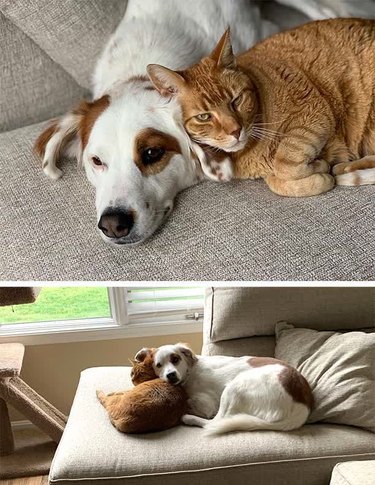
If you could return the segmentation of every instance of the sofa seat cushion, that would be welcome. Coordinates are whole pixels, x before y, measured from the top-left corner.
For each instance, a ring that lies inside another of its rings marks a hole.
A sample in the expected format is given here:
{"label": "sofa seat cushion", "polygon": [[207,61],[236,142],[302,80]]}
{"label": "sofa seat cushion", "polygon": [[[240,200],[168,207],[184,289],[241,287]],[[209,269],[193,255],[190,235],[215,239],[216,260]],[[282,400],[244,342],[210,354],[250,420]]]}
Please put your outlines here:
{"label": "sofa seat cushion", "polygon": [[375,442],[373,434],[356,428],[333,425],[309,425],[293,433],[259,432],[235,433],[219,437],[204,437],[201,429],[181,425],[168,431],[142,435],[126,435],[119,432],[111,425],[105,410],[98,402],[95,391],[101,389],[106,392],[125,389],[130,386],[130,367],[102,367],[85,370],[82,374],[67,425],[53,461],[49,478],[52,483],[99,483],[104,484],[124,482],[128,484],[143,483],[175,483],[190,484],[194,480],[200,484],[226,483],[230,480],[238,483],[277,484],[300,484],[303,475],[304,485],[328,483],[333,466],[339,461],[375,458]]}
{"label": "sofa seat cushion", "polygon": [[206,280],[303,280],[307,279],[328,280],[364,280],[373,278],[375,261],[375,238],[372,237],[375,206],[372,202],[375,187],[338,188],[323,196],[300,199],[281,198],[270,192],[263,181],[235,181],[228,184],[203,183],[180,194],[175,210],[163,228],[142,245],[134,247],[113,247],[106,244],[100,237],[96,227],[95,196],[83,172],[75,162],[67,161],[62,164],[64,175],[59,181],[52,181],[43,175],[40,163],[32,153],[33,142],[45,125],[39,124],[0,134],[0,175],[3,182],[0,194],[0,222],[2,230],[2,250],[0,254],[0,280],[87,280],[156,280],[165,281]]}

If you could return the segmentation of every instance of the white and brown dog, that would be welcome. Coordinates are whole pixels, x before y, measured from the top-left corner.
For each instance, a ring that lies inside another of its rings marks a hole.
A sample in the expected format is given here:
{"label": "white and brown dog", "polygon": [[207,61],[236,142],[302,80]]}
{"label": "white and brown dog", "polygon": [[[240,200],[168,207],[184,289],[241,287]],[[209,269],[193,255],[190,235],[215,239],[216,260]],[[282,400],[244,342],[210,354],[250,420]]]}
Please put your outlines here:
{"label": "white and brown dog", "polygon": [[[278,30],[277,26],[262,18],[259,7],[255,1],[245,0],[130,0],[124,17],[105,48],[97,64],[93,79],[93,102],[84,101],[75,109],[53,122],[38,138],[34,147],[41,158],[45,174],[54,179],[59,178],[63,172],[55,165],[62,156],[71,156],[82,162],[89,180],[96,187],[96,205],[98,226],[105,241],[117,244],[137,244],[149,237],[171,212],[176,194],[199,181],[204,175],[224,181],[231,179],[231,165],[228,158],[212,171],[201,148],[190,141],[182,125],[180,107],[172,97],[159,95],[147,77],[146,67],[150,63],[163,64],[172,69],[183,69],[197,62],[213,48],[217,40],[228,26],[232,26],[232,40],[235,51],[243,51],[259,40]],[[322,18],[320,3],[325,4],[327,0],[309,0],[311,18]],[[303,10],[300,0],[277,0]]]}
{"label": "white and brown dog", "polygon": [[141,360],[151,353],[155,372],[161,378],[175,385],[183,385],[188,395],[189,413],[182,418],[183,422],[188,425],[203,427],[208,434],[220,434],[233,431],[258,430],[274,430],[287,431],[299,428],[306,422],[313,405],[313,396],[309,385],[303,376],[295,369],[286,363],[273,358],[245,356],[241,357],[215,356],[198,356],[184,344],[164,345],[156,349],[143,349],[135,355],[135,360]]}

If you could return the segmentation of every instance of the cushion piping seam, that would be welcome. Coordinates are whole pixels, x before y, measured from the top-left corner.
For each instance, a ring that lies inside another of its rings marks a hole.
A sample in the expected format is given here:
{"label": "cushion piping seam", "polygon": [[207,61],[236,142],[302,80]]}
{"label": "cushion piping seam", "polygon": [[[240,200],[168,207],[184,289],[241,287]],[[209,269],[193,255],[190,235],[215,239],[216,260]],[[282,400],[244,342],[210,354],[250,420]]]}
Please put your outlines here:
{"label": "cushion piping seam", "polygon": [[49,477],[49,483],[55,483],[63,481],[83,481],[90,480],[94,481],[99,480],[108,480],[129,479],[147,477],[153,477],[169,475],[177,475],[185,473],[195,473],[242,467],[250,467],[258,465],[280,464],[307,461],[333,459],[331,458],[360,457],[375,457],[375,452],[373,453],[363,453],[352,455],[339,455],[321,456],[306,458],[298,458],[291,460],[276,460],[260,462],[237,464],[205,468],[198,469],[194,470],[192,469],[168,472],[163,472],[132,475],[127,475],[115,477],[114,476],[102,477],[92,477],[88,478],[84,477],[78,478],[60,478],[54,479]]}

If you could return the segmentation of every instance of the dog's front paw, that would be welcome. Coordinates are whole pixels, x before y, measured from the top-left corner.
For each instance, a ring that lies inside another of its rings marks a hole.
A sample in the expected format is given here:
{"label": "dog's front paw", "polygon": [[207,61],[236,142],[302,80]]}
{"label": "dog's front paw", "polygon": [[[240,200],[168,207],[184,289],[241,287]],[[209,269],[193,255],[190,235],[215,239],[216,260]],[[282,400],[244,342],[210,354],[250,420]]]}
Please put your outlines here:
{"label": "dog's front paw", "polygon": [[181,420],[185,425],[192,426],[196,426],[196,416],[190,414],[186,414],[182,416]]}
{"label": "dog's front paw", "polygon": [[204,427],[208,421],[204,418],[197,416],[189,414],[184,414],[181,419],[184,424],[189,426]]}
{"label": "dog's front paw", "polygon": [[231,159],[228,157],[223,160],[219,162],[212,160],[210,164],[214,175],[217,181],[222,182],[229,182],[233,177],[233,167]]}

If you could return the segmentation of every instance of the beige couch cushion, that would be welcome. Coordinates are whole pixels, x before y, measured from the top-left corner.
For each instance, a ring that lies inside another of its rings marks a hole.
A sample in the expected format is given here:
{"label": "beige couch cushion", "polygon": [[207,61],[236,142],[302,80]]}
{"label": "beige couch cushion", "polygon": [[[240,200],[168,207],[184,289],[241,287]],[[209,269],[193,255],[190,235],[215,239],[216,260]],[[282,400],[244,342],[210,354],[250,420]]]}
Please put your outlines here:
{"label": "beige couch cushion", "polygon": [[281,320],[293,321],[296,326],[301,327],[306,326],[318,330],[361,329],[375,326],[375,288],[276,288],[223,288],[211,288],[206,294],[205,315],[206,340],[213,342],[238,338],[257,336],[273,336],[275,332],[275,324]]}
{"label": "beige couch cushion", "polygon": [[375,432],[375,333],[354,332],[338,333],[325,331],[321,332],[310,329],[295,328],[287,323],[279,323],[276,327],[276,342],[275,357],[288,362],[298,369],[308,381],[313,391],[315,403],[313,410],[309,418],[309,422],[315,422],[320,421],[364,427]]}
{"label": "beige couch cushion", "polygon": [[255,483],[259,485],[296,485],[300,485],[302,476],[304,485],[319,485],[328,481],[335,463],[349,459],[370,459],[375,456],[375,441],[372,433],[359,429],[327,424],[310,425],[292,433],[260,432],[236,433],[219,437],[204,437],[201,428],[179,426],[168,431],[143,435],[122,435],[111,425],[104,409],[99,403],[95,394],[96,389],[102,389],[107,392],[124,389],[130,385],[129,367],[101,367],[83,371],[67,425],[53,461],[49,478],[52,483],[67,484],[74,480],[76,484],[99,483],[103,485],[120,483],[133,484],[173,484],[190,485],[196,483],[207,485],[234,483]]}
{"label": "beige couch cushion", "polygon": [[375,459],[370,461],[367,461],[338,463],[335,467],[332,474],[330,485],[374,485],[375,481]]}

